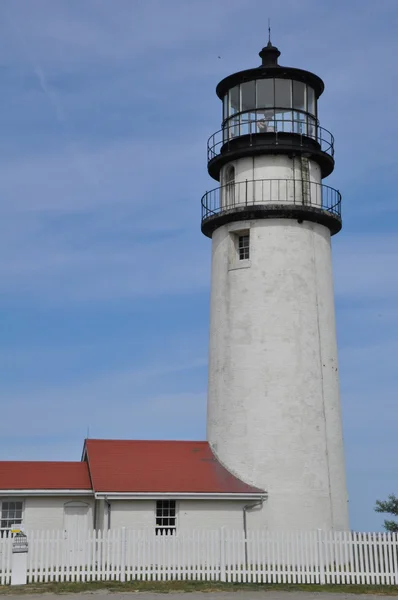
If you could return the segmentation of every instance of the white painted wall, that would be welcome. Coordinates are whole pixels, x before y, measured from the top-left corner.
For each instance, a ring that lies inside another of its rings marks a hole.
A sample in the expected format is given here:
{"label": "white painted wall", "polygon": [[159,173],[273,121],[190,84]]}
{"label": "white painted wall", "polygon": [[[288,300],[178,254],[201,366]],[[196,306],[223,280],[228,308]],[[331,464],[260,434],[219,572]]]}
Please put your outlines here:
{"label": "white painted wall", "polygon": [[[254,516],[258,525],[276,529],[349,529],[340,407],[331,254],[330,232],[326,227],[308,222],[298,223],[294,220],[270,219],[224,225],[214,232],[212,242],[212,265],[207,436],[216,454],[224,465],[244,481],[266,490],[270,494],[265,508]],[[250,261],[238,261],[234,245],[234,232],[250,228]]]}
{"label": "white painted wall", "polygon": [[[177,500],[177,525],[178,531],[190,531],[194,529],[215,529],[223,527],[231,529],[243,529],[243,506],[248,503],[244,501],[224,500]],[[156,500],[112,500],[111,505],[111,529],[123,527],[137,529],[155,529],[156,521],[155,509],[156,505]],[[248,525],[256,522],[249,513],[248,518]]]}
{"label": "white painted wall", "polygon": [[31,529],[60,530],[64,528],[64,504],[70,502],[83,502],[89,504],[88,515],[88,520],[91,527],[93,523],[93,510],[94,502],[93,498],[89,496],[75,497],[70,497],[66,496],[58,497],[30,496],[32,497],[18,497],[18,500],[23,500],[23,523],[26,529]]}
{"label": "white painted wall", "polygon": [[101,500],[96,500],[95,517],[95,529],[102,530],[104,529],[105,523],[107,523],[107,511],[105,506],[105,502],[102,498]]}
{"label": "white painted wall", "polygon": [[199,527],[202,529],[217,529],[223,527],[229,529],[239,529],[243,528],[243,506],[249,502],[241,501],[228,501],[216,500],[212,501],[202,500],[186,500],[178,502],[178,523],[181,530],[188,531]]}
{"label": "white painted wall", "polygon": [[[221,193],[221,203],[223,207],[239,206],[247,204],[286,203],[294,203],[309,202],[313,205],[321,205],[322,201],[321,178],[320,166],[312,160],[306,160],[306,168],[303,172],[303,160],[299,157],[290,158],[284,155],[272,155],[270,156],[259,156],[243,158],[230,162],[222,167],[221,174],[221,183],[223,187]],[[228,182],[227,172],[233,166],[235,173],[235,184],[232,188],[224,185]],[[308,184],[301,184],[302,180],[311,182]]]}
{"label": "white painted wall", "polygon": [[[194,529],[217,529],[221,527],[232,529],[239,529],[243,527],[243,507],[248,501],[220,500],[177,500],[177,526],[179,531],[190,531]],[[49,497],[40,496],[19,498],[24,502],[24,525],[26,530],[63,530],[65,526],[64,505],[70,502],[83,502],[88,504],[88,524],[93,527],[94,520],[94,501],[92,497]],[[155,530],[156,518],[156,500],[111,500],[111,529],[117,529],[123,527],[139,530],[146,529]],[[97,500],[96,519],[96,529],[107,529],[108,522],[107,515],[107,508],[103,500]],[[249,513],[248,518],[248,525],[255,522]]]}
{"label": "white painted wall", "polygon": [[[225,181],[225,173],[229,166],[234,166],[235,170],[235,182],[243,182],[247,180],[260,179],[301,179],[300,157],[291,158],[284,155],[260,155],[258,156],[242,158],[235,161],[231,161],[222,167],[220,180],[222,186]],[[321,171],[319,166],[314,160],[309,160],[310,168],[310,181],[317,183],[321,183]]]}
{"label": "white painted wall", "polygon": [[155,528],[155,500],[110,500],[111,508],[111,517],[110,521],[112,529],[123,527],[134,528],[134,529]]}

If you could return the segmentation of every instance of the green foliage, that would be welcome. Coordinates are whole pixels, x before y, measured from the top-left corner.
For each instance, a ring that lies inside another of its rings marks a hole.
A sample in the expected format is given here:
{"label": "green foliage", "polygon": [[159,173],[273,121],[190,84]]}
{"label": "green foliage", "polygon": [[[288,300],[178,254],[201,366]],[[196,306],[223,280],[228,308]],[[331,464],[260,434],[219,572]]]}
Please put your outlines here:
{"label": "green foliage", "polygon": [[[393,494],[388,495],[388,500],[384,501],[376,500],[375,511],[381,513],[386,513],[398,517],[398,498]],[[385,529],[390,532],[398,532],[398,522],[393,520],[385,520],[384,525]]]}

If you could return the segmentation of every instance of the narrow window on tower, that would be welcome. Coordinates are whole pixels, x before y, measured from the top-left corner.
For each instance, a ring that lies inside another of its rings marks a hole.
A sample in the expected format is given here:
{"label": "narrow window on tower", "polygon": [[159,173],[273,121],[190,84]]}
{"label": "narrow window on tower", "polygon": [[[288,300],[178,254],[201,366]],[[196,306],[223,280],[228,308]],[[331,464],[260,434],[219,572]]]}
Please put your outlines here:
{"label": "narrow window on tower", "polygon": [[250,248],[250,228],[240,229],[241,223],[231,224],[229,233],[228,256],[228,271],[233,271],[237,269],[243,269],[251,267],[251,257],[254,255]]}
{"label": "narrow window on tower", "polygon": [[250,258],[250,240],[249,233],[244,233],[246,234],[240,235],[238,237],[238,248],[239,260],[246,260]]}
{"label": "narrow window on tower", "polygon": [[225,174],[225,195],[226,199],[225,204],[225,209],[235,205],[235,169],[233,165],[229,165],[226,169]]}
{"label": "narrow window on tower", "polygon": [[160,500],[156,502],[156,535],[173,535],[176,531],[176,500]]}

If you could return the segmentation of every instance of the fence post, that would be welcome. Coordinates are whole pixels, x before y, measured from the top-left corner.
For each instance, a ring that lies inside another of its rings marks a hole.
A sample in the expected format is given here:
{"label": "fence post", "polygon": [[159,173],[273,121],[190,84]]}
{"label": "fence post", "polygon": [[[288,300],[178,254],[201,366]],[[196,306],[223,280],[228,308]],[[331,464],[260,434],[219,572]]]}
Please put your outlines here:
{"label": "fence post", "polygon": [[[395,585],[398,586],[398,566],[397,562],[398,558],[398,533],[393,533],[393,556],[395,557],[394,564],[396,568],[395,575]],[[395,545],[394,543],[395,540]]]}
{"label": "fence post", "polygon": [[[20,529],[16,534],[14,538],[12,538],[11,557],[11,578],[10,585],[25,585],[27,582],[27,570],[28,548],[28,541],[26,536]],[[40,566],[43,572],[43,565]],[[8,539],[11,541],[10,536]]]}
{"label": "fence post", "polygon": [[221,527],[220,532],[220,581],[222,582],[226,582],[226,571],[225,550],[225,527]]}
{"label": "fence post", "polygon": [[320,583],[321,585],[325,585],[325,561],[323,543],[323,537],[322,533],[323,533],[321,529],[318,529],[317,532],[318,557],[319,559],[319,569]]}
{"label": "fence post", "polygon": [[126,578],[126,529],[123,527],[121,530],[121,551],[120,558],[121,556],[120,565],[120,580],[121,582],[125,582]]}

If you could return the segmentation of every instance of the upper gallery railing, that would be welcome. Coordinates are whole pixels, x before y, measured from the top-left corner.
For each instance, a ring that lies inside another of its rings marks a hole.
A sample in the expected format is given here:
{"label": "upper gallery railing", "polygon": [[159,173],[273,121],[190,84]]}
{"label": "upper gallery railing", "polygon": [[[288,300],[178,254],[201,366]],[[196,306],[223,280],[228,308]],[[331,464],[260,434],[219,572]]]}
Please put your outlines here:
{"label": "upper gallery railing", "polygon": [[262,133],[268,134],[268,139],[272,136],[274,144],[282,143],[283,136],[279,134],[293,134],[300,136],[302,144],[305,138],[310,138],[319,144],[321,151],[326,153],[333,158],[334,154],[334,137],[329,131],[323,128],[317,123],[315,119],[301,113],[289,111],[288,116],[292,118],[279,118],[280,114],[276,109],[274,115],[269,118],[264,117],[264,115],[242,114],[225,122],[223,128],[212,135],[208,140],[207,147],[208,161],[218,156],[224,146],[228,149],[228,144],[239,137],[245,136],[249,136],[249,144],[252,137]]}

